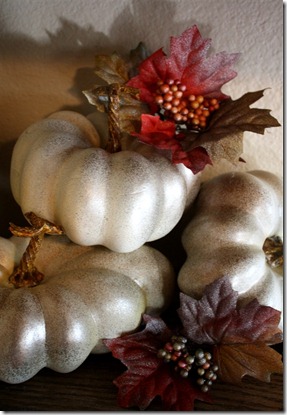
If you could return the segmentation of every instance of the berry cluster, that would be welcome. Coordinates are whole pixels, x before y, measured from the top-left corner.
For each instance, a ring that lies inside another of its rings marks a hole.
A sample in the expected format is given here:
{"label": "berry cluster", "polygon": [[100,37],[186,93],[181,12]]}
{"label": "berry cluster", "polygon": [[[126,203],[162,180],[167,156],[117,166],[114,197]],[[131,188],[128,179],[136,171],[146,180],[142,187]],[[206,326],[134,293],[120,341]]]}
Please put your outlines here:
{"label": "berry cluster", "polygon": [[218,366],[212,363],[212,356],[210,352],[205,352],[200,348],[196,349],[193,354],[188,350],[186,338],[181,336],[172,336],[171,341],[167,342],[162,349],[158,350],[158,357],[163,359],[167,363],[173,362],[175,370],[179,372],[182,377],[187,378],[191,373],[191,376],[196,378],[196,382],[203,392],[207,392],[217,378],[216,372],[218,371]]}
{"label": "berry cluster", "polygon": [[213,98],[209,99],[205,98],[201,95],[196,96],[192,94],[186,96],[186,85],[182,84],[179,80],[174,80],[170,79],[165,82],[161,80],[157,82],[157,89],[155,95],[155,102],[164,112],[165,117],[173,120],[177,123],[191,125],[192,128],[197,129],[202,129],[206,128],[208,118],[213,111],[219,108],[219,103],[217,99]]}

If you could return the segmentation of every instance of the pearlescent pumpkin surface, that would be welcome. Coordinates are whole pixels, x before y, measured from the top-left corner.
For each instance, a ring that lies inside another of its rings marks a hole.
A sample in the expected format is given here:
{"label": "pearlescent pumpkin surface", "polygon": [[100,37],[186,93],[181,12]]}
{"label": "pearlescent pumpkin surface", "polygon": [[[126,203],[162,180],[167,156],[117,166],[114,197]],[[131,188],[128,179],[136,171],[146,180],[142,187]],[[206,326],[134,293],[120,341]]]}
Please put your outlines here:
{"label": "pearlescent pumpkin surface", "polygon": [[45,366],[59,372],[69,372],[77,368],[90,353],[103,353],[107,351],[101,339],[118,337],[123,333],[131,332],[137,329],[145,312],[156,316],[171,303],[175,285],[175,275],[170,262],[158,251],[146,245],[131,253],[121,254],[110,251],[103,247],[86,247],[75,245],[63,236],[47,236],[44,241],[35,263],[36,267],[45,275],[44,281],[36,287],[15,289],[8,286],[8,278],[19,261],[28,243],[28,239],[13,237],[9,240],[0,237],[0,307],[1,311],[0,328],[1,345],[0,364],[0,379],[9,383],[18,383],[29,379]]}
{"label": "pearlescent pumpkin surface", "polygon": [[32,125],[19,137],[14,148],[11,163],[11,187],[14,198],[21,208],[24,214],[32,211],[38,216],[63,227],[68,237],[74,242],[81,245],[103,245],[117,252],[130,252],[142,246],[145,242],[159,239],[169,233],[181,218],[186,207],[196,196],[199,189],[199,178],[182,164],[174,165],[165,157],[152,147],[139,143],[134,139],[123,143],[123,151],[111,154],[100,147],[100,138],[95,127],[86,117],[74,112],[65,111],[56,113]]}
{"label": "pearlescent pumpkin surface", "polygon": [[[247,173],[232,172],[220,175],[209,181],[204,183],[197,199],[194,213],[182,236],[183,245],[187,254],[187,259],[179,272],[178,285],[183,292],[196,298],[200,298],[206,285],[223,276],[229,276],[234,290],[238,291],[240,298],[246,302],[256,297],[261,304],[283,311],[283,288],[282,267],[273,268],[268,264],[263,247],[265,240],[274,235],[283,238],[283,207],[282,180],[273,174],[263,171],[256,171]],[[281,328],[283,320],[282,315]]]}

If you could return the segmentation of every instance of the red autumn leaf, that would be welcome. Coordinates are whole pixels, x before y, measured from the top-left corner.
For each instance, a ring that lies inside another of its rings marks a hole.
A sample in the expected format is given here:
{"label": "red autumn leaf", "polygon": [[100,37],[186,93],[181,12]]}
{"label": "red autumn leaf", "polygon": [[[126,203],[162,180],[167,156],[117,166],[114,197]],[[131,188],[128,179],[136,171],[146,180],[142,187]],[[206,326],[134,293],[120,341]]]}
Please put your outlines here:
{"label": "red autumn leaf", "polygon": [[202,147],[197,147],[193,149],[188,151],[184,151],[182,147],[174,151],[172,155],[172,163],[175,164],[182,163],[188,168],[195,174],[196,174],[203,170],[207,164],[213,165],[206,150]]}
{"label": "red autumn leaf", "polygon": [[161,319],[144,316],[146,326],[143,331],[133,334],[110,340],[105,340],[105,344],[109,347],[114,357],[119,359],[128,367],[127,371],[117,378],[114,382],[119,389],[118,400],[120,406],[125,407],[132,407],[136,406],[142,409],[146,409],[155,397],[160,396],[165,410],[192,410],[195,399],[210,401],[209,396],[198,389],[193,387],[190,381],[181,377],[175,372],[170,369],[169,365],[157,356],[158,351],[170,338],[172,334],[165,324]]}
{"label": "red autumn leaf", "polygon": [[[178,313],[184,328],[184,334],[188,339],[197,343],[215,345],[216,359],[220,369],[219,373],[222,380],[240,380],[246,373],[261,380],[270,378],[270,374],[282,370],[281,355],[266,345],[282,342],[282,333],[278,326],[280,319],[280,312],[271,307],[260,305],[256,299],[241,307],[237,306],[238,293],[234,291],[228,278],[224,276],[206,287],[204,294],[200,300],[194,299],[182,293],[180,295],[180,306]],[[262,349],[266,357],[266,362],[262,357]]]}
{"label": "red autumn leaf", "polygon": [[154,116],[146,114],[142,114],[141,119],[141,129],[140,133],[134,133],[131,135],[138,137],[141,142],[148,144],[160,149],[173,151],[174,150],[180,148],[180,144],[175,138],[175,124],[170,121],[162,121],[159,116]]}
{"label": "red autumn leaf", "polygon": [[194,174],[195,174],[203,170],[206,164],[212,164],[210,159],[205,149],[201,147],[197,147],[189,151],[184,151],[181,144],[181,135],[176,135],[174,122],[166,120],[167,121],[162,121],[159,116],[154,116],[146,114],[142,114],[141,119],[141,129],[140,133],[132,133],[132,135],[138,137],[139,140],[144,143],[155,147],[162,150],[167,150],[171,156],[171,160],[173,164],[183,163],[188,168],[192,170]]}
{"label": "red autumn leaf", "polygon": [[221,100],[228,97],[221,92],[221,87],[236,76],[237,74],[231,67],[238,58],[238,54],[228,54],[224,52],[219,53],[212,56],[207,56],[211,43],[211,39],[203,39],[196,25],[184,31],[179,37],[171,37],[170,42],[170,56],[166,56],[161,48],[143,61],[139,67],[139,74],[129,81],[128,85],[140,89],[141,99],[151,105],[151,109],[155,111],[154,94],[157,88],[157,83],[160,79],[166,83],[169,79],[178,80],[187,87],[184,96],[192,94],[197,95],[202,95],[209,98],[214,97]]}

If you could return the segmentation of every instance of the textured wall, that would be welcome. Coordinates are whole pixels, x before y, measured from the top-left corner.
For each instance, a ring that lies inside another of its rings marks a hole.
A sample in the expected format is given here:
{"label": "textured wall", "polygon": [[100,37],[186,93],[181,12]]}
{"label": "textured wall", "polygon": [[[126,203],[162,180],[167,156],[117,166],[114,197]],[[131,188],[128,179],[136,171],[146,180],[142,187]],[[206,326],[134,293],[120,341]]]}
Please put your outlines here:
{"label": "textured wall", "polygon": [[[224,87],[224,91],[236,99],[246,92],[267,88],[265,95],[255,106],[272,109],[272,114],[282,123],[283,80],[283,4],[280,0],[88,0],[0,0],[0,112],[0,142],[13,142],[28,125],[54,111],[64,108],[78,110],[86,114],[93,111],[80,91],[91,87],[95,79],[93,74],[94,54],[115,51],[125,53],[136,46],[143,39],[151,52],[163,46],[167,51],[170,35],[178,35],[193,24],[197,24],[202,35],[213,39],[213,51],[241,52],[242,56],[236,67],[239,76]],[[225,161],[212,168],[207,168],[203,177],[206,178],[221,171],[235,169],[247,170],[260,168],[269,170],[281,175],[283,164],[283,133],[282,127],[267,130],[264,136],[249,133],[245,134],[243,158],[248,162],[234,167]]]}

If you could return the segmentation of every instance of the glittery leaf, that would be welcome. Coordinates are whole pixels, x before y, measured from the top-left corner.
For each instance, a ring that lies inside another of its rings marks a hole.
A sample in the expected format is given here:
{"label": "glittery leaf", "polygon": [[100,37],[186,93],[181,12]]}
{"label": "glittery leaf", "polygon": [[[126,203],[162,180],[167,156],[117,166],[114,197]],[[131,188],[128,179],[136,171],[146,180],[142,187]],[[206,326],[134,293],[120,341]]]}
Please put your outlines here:
{"label": "glittery leaf", "polygon": [[162,49],[158,50],[142,62],[139,68],[139,74],[129,81],[129,85],[140,89],[141,99],[150,104],[152,110],[154,106],[154,93],[157,87],[156,85],[159,80],[175,79],[180,81],[187,86],[187,94],[201,95],[223,99],[228,96],[221,92],[220,88],[238,74],[231,68],[238,58],[238,53],[230,54],[223,52],[211,56],[207,56],[211,43],[210,39],[203,39],[196,25],[195,25],[185,31],[178,37],[171,37],[170,42],[170,55],[166,56]]}
{"label": "glittery leaf", "polygon": [[197,300],[182,293],[180,295],[180,306],[178,313],[184,328],[184,334],[188,339],[197,343],[213,345],[216,353],[216,360],[220,368],[219,373],[221,379],[227,381],[238,381],[246,374],[262,380],[268,380],[271,373],[282,371],[281,355],[268,346],[282,341],[283,337],[278,325],[280,321],[280,312],[271,307],[260,305],[256,299],[240,307],[238,303],[238,293],[233,290],[228,277],[223,277],[207,286],[201,299]]}
{"label": "glittery leaf", "polygon": [[105,343],[112,352],[113,356],[121,360],[127,367],[127,371],[117,378],[114,382],[119,389],[118,398],[119,405],[123,407],[138,407],[141,409],[146,409],[157,395],[161,398],[164,410],[192,410],[195,399],[210,401],[208,394],[202,392],[198,389],[193,387],[190,381],[181,377],[175,372],[170,369],[169,365],[157,356],[157,351],[171,338],[171,332],[161,319],[144,316],[146,326],[144,330],[134,334],[123,336],[117,339],[105,340]]}

